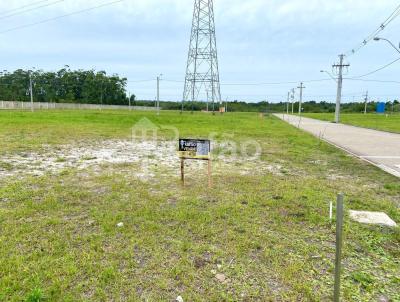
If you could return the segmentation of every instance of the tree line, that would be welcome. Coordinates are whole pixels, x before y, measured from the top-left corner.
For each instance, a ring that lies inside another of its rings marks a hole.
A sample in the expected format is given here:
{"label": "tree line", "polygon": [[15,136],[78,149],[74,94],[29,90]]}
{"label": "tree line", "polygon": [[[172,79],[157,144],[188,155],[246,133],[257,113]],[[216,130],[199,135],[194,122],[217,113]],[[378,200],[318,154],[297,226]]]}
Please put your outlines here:
{"label": "tree line", "polygon": [[68,66],[55,72],[45,72],[41,70],[36,70],[32,71],[19,69],[13,72],[4,71],[0,73],[0,100],[30,102],[30,83],[32,83],[33,98],[35,102],[75,103],[121,105],[127,105],[128,101],[126,91],[127,79],[114,75],[108,76],[105,71],[86,70],[70,70]]}
{"label": "tree line", "polygon": [[[0,100],[30,102],[30,83],[32,82],[32,88],[34,102],[43,102],[117,105],[128,105],[129,101],[126,90],[127,79],[114,74],[110,76],[104,71],[86,70],[72,70],[67,66],[55,72],[46,72],[42,70],[36,70],[32,71],[19,69],[13,72],[4,71],[0,73]],[[222,104],[230,112],[285,112],[287,104],[283,102],[278,103],[266,102],[248,102],[236,100]],[[309,101],[302,104],[303,112],[330,113],[335,111],[335,102],[323,102]],[[355,113],[364,112],[364,102],[342,103],[342,112]],[[182,108],[186,111],[199,111],[206,110],[207,104],[203,102],[185,102]],[[163,110],[181,110],[182,102],[165,102],[161,101],[160,105]],[[400,104],[398,100],[386,102],[386,112],[400,112]],[[131,106],[155,106],[155,101],[137,101],[135,95],[131,95]],[[367,112],[375,112],[378,102],[367,102]],[[220,103],[208,104],[208,110],[219,111]],[[298,112],[298,101],[293,107],[294,112]],[[290,104],[288,111],[292,112],[292,108]]]}
{"label": "tree line", "polygon": [[[285,102],[274,103],[263,101],[265,102],[250,103],[242,101],[235,101],[231,102],[225,102],[221,105],[227,108],[227,112],[253,112],[268,113],[283,112],[287,110],[287,103]],[[324,101],[320,102],[313,101],[303,102],[302,107],[303,112],[314,113],[331,113],[335,112],[336,104],[332,102],[328,102]],[[365,111],[365,102],[352,102],[350,103],[344,103],[340,106],[343,113],[360,113]],[[184,111],[205,111],[207,108],[207,104],[203,102],[184,102],[183,107]],[[160,107],[164,110],[182,110],[182,102],[160,102]],[[386,103],[386,112],[400,112],[400,102],[396,100]],[[134,105],[141,106],[148,106],[146,107],[156,106],[155,101],[136,101]],[[378,102],[372,101],[367,103],[367,112],[375,112]],[[299,112],[299,102],[294,103],[293,109],[294,113]],[[220,104],[215,102],[214,107],[215,111],[219,111]],[[208,104],[209,111],[212,111],[212,104]],[[289,103],[289,112],[292,113],[292,107]]]}

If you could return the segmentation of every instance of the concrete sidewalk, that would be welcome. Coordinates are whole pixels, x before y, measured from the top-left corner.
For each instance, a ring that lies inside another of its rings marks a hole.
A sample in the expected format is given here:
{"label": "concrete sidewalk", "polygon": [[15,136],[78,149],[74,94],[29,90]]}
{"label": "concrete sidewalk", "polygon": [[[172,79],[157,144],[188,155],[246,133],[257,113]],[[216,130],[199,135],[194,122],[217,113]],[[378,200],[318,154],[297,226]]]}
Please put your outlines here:
{"label": "concrete sidewalk", "polygon": [[400,177],[400,134],[385,132],[347,125],[339,124],[302,117],[301,119],[297,116],[278,114],[274,115],[292,125],[310,133],[358,157],[375,165],[385,171],[395,176]]}

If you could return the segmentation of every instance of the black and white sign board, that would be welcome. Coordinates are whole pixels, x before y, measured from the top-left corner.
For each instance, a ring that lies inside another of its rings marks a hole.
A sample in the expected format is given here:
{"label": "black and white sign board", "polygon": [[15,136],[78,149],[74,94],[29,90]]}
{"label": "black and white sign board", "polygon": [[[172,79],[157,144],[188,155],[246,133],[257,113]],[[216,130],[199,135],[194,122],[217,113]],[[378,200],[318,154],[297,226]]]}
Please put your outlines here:
{"label": "black and white sign board", "polygon": [[191,159],[199,159],[208,160],[210,159],[211,145],[210,140],[188,139],[179,139],[179,154],[180,158]]}
{"label": "black and white sign board", "polygon": [[181,160],[181,179],[183,184],[185,184],[184,162],[189,159],[196,160],[208,160],[208,170],[209,188],[212,184],[211,173],[211,140],[193,139],[179,139],[179,151],[178,153]]}

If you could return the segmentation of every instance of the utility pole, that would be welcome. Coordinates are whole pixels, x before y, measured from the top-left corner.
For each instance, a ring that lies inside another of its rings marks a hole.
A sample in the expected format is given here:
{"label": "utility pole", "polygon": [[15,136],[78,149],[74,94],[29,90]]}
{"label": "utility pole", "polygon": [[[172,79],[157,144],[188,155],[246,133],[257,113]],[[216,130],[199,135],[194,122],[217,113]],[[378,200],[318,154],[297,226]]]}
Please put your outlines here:
{"label": "utility pole", "polygon": [[159,105],[160,95],[159,91],[160,87],[160,78],[161,77],[157,76],[157,114],[158,116],[160,112],[159,111]]}
{"label": "utility pole", "polygon": [[29,79],[30,85],[29,89],[30,93],[31,107],[31,112],[34,112],[34,108],[33,95],[33,86],[32,75],[32,71],[29,71]]}
{"label": "utility pole", "polygon": [[303,94],[303,89],[305,89],[306,88],[303,83],[302,81],[299,87],[296,88],[300,89],[300,93],[299,106],[299,114],[300,116],[302,112],[302,108]]}
{"label": "utility pole", "polygon": [[344,64],[344,59],[345,55],[341,54],[342,55],[339,55],[340,60],[339,64],[335,64],[331,67],[338,69],[338,78],[337,97],[336,102],[335,119],[335,123],[340,123],[340,119],[341,101],[342,96],[343,76],[343,67],[347,67],[351,66],[348,64]]}
{"label": "utility pole", "polygon": [[128,93],[129,99],[129,111],[131,111],[131,93],[130,92]]}
{"label": "utility pole", "polygon": [[162,75],[161,73],[158,77],[157,75],[157,115],[161,114],[160,113],[160,79]]}
{"label": "utility pole", "polygon": [[286,110],[287,108],[286,112],[287,110],[287,115],[289,115],[289,109],[290,95],[290,91],[288,92],[287,101],[287,105],[286,108],[287,106]]}
{"label": "utility pole", "polygon": [[290,91],[292,92],[291,99],[291,112],[293,116],[294,113],[294,104],[295,94],[295,90],[294,88]]}
{"label": "utility pole", "polygon": [[365,97],[365,103],[364,114],[367,114],[367,110],[368,96],[368,92],[367,90]]}
{"label": "utility pole", "polygon": [[103,107],[103,88],[102,86],[101,95],[101,100],[100,111],[102,111]]}
{"label": "utility pole", "polygon": [[102,111],[103,107],[103,93],[104,83],[104,79],[102,79],[101,86],[101,98],[100,111]]}

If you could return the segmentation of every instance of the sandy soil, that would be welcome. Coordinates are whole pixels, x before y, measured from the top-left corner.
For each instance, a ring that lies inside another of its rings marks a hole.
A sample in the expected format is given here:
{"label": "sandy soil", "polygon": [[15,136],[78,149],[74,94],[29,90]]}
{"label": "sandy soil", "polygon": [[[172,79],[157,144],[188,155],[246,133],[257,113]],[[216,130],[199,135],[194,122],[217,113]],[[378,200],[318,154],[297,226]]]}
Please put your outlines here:
{"label": "sandy soil", "polygon": [[[40,176],[48,173],[55,174],[59,173],[65,169],[76,169],[80,170],[93,169],[100,172],[102,165],[113,165],[117,167],[124,164],[134,164],[138,166],[134,173],[142,179],[151,179],[159,172],[175,175],[179,174],[180,162],[176,152],[177,146],[175,142],[166,141],[160,142],[120,140],[107,140],[97,142],[79,143],[75,145],[53,146],[44,146],[41,152],[9,154],[0,157],[0,178],[11,177]],[[213,158],[213,170],[217,172],[227,170],[244,175],[258,173],[266,173],[281,174],[282,164],[268,164],[256,158],[252,158],[225,154],[221,154]],[[206,163],[202,161],[186,161],[187,166],[191,169],[201,169],[205,167]],[[217,148],[222,146],[213,146]]]}

